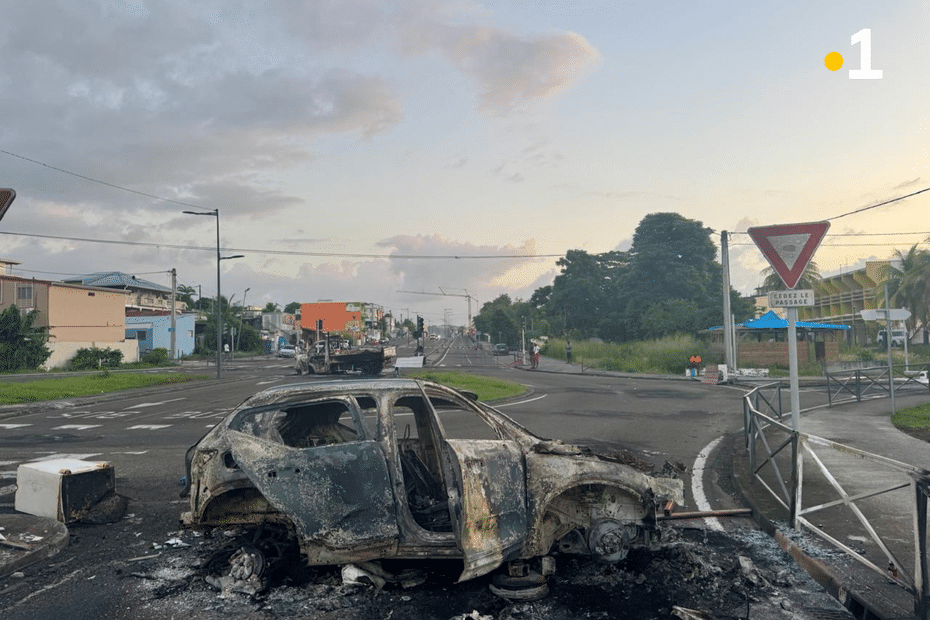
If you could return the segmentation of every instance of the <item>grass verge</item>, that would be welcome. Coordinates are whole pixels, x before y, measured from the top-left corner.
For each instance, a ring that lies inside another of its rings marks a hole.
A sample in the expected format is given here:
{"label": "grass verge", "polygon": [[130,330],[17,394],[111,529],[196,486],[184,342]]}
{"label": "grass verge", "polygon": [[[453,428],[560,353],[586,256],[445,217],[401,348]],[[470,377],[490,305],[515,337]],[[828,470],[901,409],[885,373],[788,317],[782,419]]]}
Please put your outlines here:
{"label": "grass verge", "polygon": [[47,379],[18,383],[4,383],[0,396],[0,404],[19,404],[70,397],[91,395],[138,388],[165,385],[207,379],[206,375],[177,375],[133,374],[125,373],[113,374],[105,373],[60,379]]}
{"label": "grass verge", "polygon": [[484,376],[452,371],[448,372],[431,370],[404,372],[405,377],[428,380],[455,388],[466,390],[476,393],[480,401],[489,401],[507,398],[526,393],[526,386],[514,382],[490,378]]}
{"label": "grass verge", "polygon": [[914,429],[926,429],[930,428],[930,403],[918,406],[897,410],[892,417],[892,423],[899,428],[904,427]]}

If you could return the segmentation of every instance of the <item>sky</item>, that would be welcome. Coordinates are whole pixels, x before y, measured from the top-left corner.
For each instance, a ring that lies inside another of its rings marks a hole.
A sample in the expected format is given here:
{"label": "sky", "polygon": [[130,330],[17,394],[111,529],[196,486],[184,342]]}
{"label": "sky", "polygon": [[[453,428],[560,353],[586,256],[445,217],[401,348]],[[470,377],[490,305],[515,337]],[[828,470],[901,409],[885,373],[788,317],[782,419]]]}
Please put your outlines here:
{"label": "sky", "polygon": [[[470,295],[473,312],[502,293],[524,300],[558,275],[557,258],[573,248],[593,253],[628,249],[638,222],[649,213],[675,212],[705,224],[719,247],[721,231],[730,231],[731,285],[747,296],[760,284],[766,261],[745,232],[748,227],[829,220],[832,225],[814,259],[826,276],[890,257],[930,238],[930,192],[857,213],[853,211],[930,187],[930,4],[924,1],[716,2],[465,0],[140,1],[0,0],[0,185],[18,193],[0,226],[0,257],[21,261],[15,275],[55,280],[96,271],[122,271],[168,286],[173,267],[180,283],[216,295],[216,219],[182,212],[219,210],[222,255],[244,257],[221,261],[223,295],[251,305],[327,300],[371,302],[403,317],[420,313],[431,323],[465,324]],[[852,79],[850,70],[881,70],[881,79]],[[830,70],[824,58],[833,51],[843,56],[842,68]]]}

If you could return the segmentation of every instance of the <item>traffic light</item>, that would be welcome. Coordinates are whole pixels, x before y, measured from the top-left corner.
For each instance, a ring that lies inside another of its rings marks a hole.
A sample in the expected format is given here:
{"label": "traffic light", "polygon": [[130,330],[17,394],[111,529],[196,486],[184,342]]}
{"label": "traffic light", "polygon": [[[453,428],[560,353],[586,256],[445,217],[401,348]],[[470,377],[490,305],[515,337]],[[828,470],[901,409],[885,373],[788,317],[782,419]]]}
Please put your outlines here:
{"label": "traffic light", "polygon": [[424,328],[424,322],[423,317],[417,316],[417,323],[416,336],[417,338],[422,337]]}
{"label": "traffic light", "polygon": [[316,322],[316,329],[318,330],[322,330],[323,328],[323,320],[321,319],[317,319]]}

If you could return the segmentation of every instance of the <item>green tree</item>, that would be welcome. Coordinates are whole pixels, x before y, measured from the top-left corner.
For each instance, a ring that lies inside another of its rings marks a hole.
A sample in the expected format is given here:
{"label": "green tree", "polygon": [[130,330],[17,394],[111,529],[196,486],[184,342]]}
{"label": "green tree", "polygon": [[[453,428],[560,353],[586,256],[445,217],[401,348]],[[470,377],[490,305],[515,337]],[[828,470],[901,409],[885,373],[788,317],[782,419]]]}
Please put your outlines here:
{"label": "green tree", "polygon": [[302,304],[299,302],[289,302],[284,308],[284,313],[295,314],[299,314]]}
{"label": "green tree", "polygon": [[274,313],[280,311],[280,305],[274,302],[268,302],[265,306],[262,311],[264,313]]}
{"label": "green tree", "polygon": [[194,309],[197,306],[193,299],[193,294],[197,291],[194,287],[182,284],[177,287],[177,300],[186,303],[188,310]]}
{"label": "green tree", "polygon": [[[918,248],[916,243],[906,252],[895,250],[894,256],[901,268],[891,265],[883,266],[879,271],[879,277],[888,282],[891,307],[904,307],[911,311],[911,316],[906,322],[908,333],[912,334],[930,323],[930,251]],[[884,283],[875,290],[880,306],[884,306]]]}
{"label": "green tree", "polygon": [[51,352],[47,347],[48,327],[37,327],[33,325],[38,311],[32,311],[23,316],[17,306],[10,306],[0,314],[0,372],[8,372],[20,370],[33,370],[38,368],[51,356]]}
{"label": "green tree", "polygon": [[[816,262],[812,260],[807,265],[801,275],[795,287],[797,289],[814,289],[823,279],[819,271],[819,268]],[[764,278],[761,290],[763,292],[786,290],[787,288],[779,275],[771,266],[761,271]]]}

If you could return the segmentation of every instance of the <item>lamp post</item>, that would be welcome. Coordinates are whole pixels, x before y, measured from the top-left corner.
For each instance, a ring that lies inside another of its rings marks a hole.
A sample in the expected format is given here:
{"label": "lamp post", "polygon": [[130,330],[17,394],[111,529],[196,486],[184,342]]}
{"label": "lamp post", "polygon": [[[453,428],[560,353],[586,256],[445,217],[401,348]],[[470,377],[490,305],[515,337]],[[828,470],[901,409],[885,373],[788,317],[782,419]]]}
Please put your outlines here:
{"label": "lamp post", "polygon": [[222,328],[220,300],[221,280],[221,273],[220,264],[221,260],[244,257],[242,255],[238,255],[226,257],[220,257],[220,227],[219,210],[215,209],[212,211],[201,212],[197,211],[182,211],[186,214],[205,216],[211,216],[216,218],[216,247],[217,269],[217,296],[215,313],[216,317],[216,378],[221,379],[222,339]]}
{"label": "lamp post", "polygon": [[243,299],[243,310],[240,316],[240,327],[237,333],[236,343],[235,350],[239,350],[239,344],[241,341],[241,334],[243,330],[242,319],[246,310],[245,302],[247,294],[251,287],[247,287],[244,292]]}

